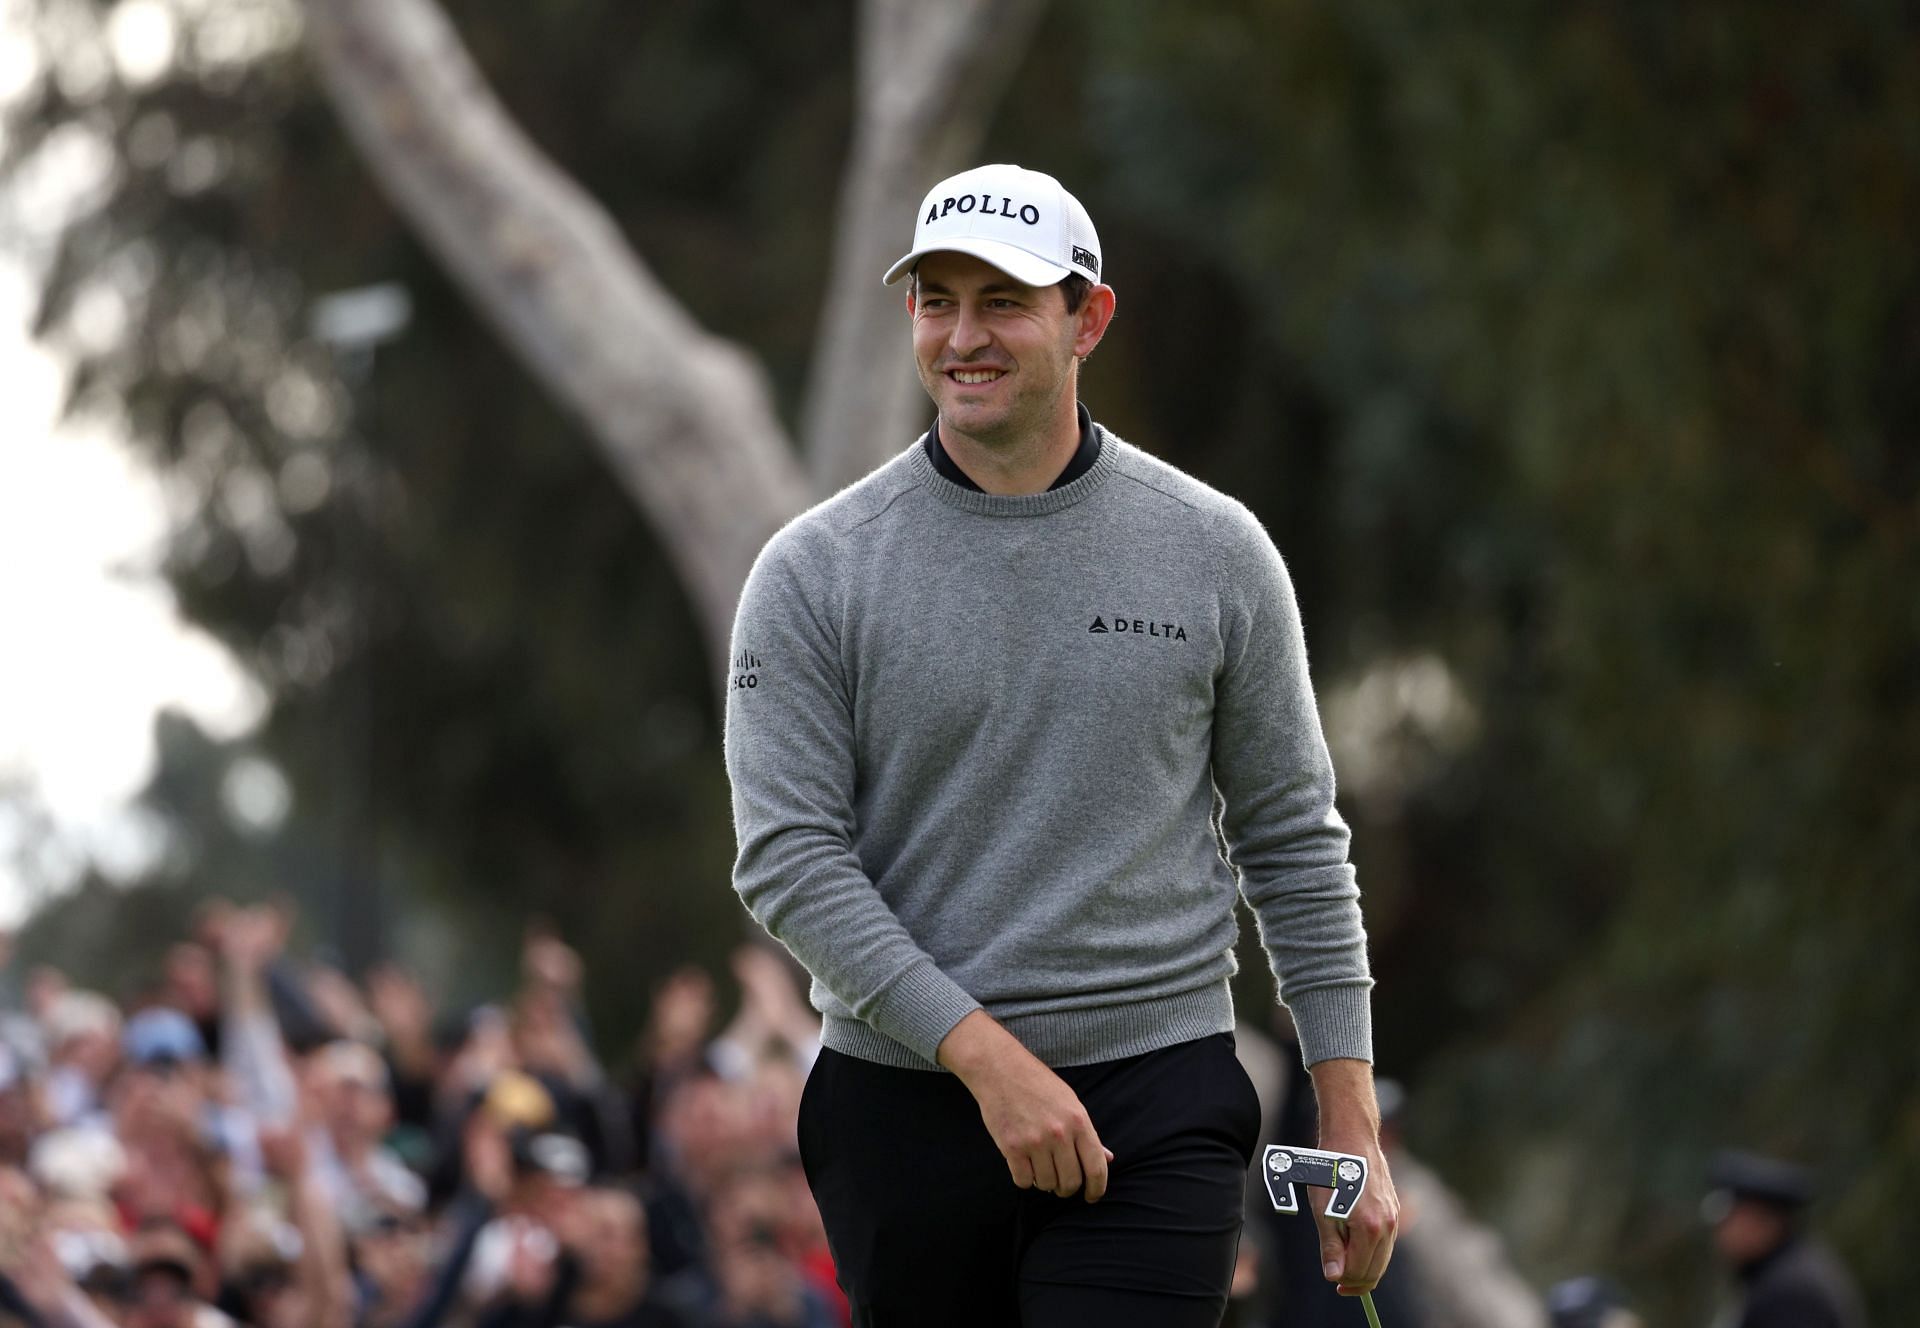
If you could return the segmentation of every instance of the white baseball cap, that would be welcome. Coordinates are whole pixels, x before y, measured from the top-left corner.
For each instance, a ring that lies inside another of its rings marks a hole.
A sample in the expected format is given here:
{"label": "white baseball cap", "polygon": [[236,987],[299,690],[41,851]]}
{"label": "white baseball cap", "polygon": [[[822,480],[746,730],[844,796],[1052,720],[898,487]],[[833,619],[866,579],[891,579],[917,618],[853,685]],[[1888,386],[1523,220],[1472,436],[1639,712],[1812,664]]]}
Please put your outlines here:
{"label": "white baseball cap", "polygon": [[978,166],[934,185],[919,208],[912,249],[888,270],[883,281],[890,286],[912,271],[922,257],[931,252],[954,251],[980,258],[1030,286],[1052,285],[1076,273],[1098,283],[1101,271],[1100,245],[1086,209],[1052,176],[1007,164]]}

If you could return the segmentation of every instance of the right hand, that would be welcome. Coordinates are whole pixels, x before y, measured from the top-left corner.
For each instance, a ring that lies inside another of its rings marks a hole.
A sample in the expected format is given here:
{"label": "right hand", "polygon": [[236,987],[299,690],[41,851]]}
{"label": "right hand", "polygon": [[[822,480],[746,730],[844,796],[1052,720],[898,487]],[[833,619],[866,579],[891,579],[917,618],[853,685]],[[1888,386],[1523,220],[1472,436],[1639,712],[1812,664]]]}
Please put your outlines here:
{"label": "right hand", "polygon": [[307,1170],[308,1158],[304,1125],[298,1119],[282,1124],[261,1126],[256,1133],[262,1165],[269,1176],[291,1183],[304,1179]]}
{"label": "right hand", "polygon": [[512,1188],[513,1176],[510,1144],[503,1129],[489,1118],[485,1108],[474,1110],[463,1127],[462,1152],[465,1179],[478,1193],[495,1204],[504,1202]]}
{"label": "right hand", "polygon": [[646,1044],[646,1056],[656,1071],[675,1069],[696,1059],[710,1032],[714,1017],[714,993],[712,980],[702,969],[689,965],[677,970],[655,991]]}
{"label": "right hand", "polygon": [[256,905],[245,907],[229,907],[220,915],[216,933],[220,954],[239,972],[250,976],[262,973],[284,949],[288,937],[289,920],[283,912],[269,906]]}
{"label": "right hand", "polygon": [[404,971],[390,964],[383,964],[373,970],[367,977],[368,1002],[376,1020],[380,1023],[389,1043],[410,1046],[427,1041],[431,1035],[433,1008],[420,985]]}
{"label": "right hand", "polygon": [[1065,1082],[983,1011],[972,1012],[954,1028],[938,1047],[939,1060],[961,1079],[980,1105],[982,1119],[1007,1164],[1014,1184],[1021,1188],[1038,1188],[1065,1198],[1084,1191],[1086,1202],[1096,1202],[1106,1193],[1111,1152],[1104,1147],[1081,1101]]}
{"label": "right hand", "polygon": [[554,933],[540,926],[529,929],[524,939],[522,955],[523,975],[530,984],[542,986],[569,996],[577,994],[580,988],[583,974],[583,964],[578,954]]}
{"label": "right hand", "polygon": [[540,1228],[517,1228],[513,1233],[505,1281],[506,1292],[512,1299],[525,1303],[543,1302],[552,1292],[558,1273],[555,1242],[549,1233]]}

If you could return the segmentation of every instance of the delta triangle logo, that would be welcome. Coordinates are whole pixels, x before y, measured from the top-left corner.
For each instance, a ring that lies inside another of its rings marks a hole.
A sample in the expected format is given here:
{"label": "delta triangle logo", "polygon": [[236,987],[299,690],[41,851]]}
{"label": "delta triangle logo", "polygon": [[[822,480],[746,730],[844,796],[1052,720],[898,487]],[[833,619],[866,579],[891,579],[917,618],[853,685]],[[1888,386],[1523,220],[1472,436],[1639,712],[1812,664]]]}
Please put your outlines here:
{"label": "delta triangle logo", "polygon": [[1089,633],[1100,634],[1107,634],[1111,631],[1101,618],[1097,615],[1089,629]]}

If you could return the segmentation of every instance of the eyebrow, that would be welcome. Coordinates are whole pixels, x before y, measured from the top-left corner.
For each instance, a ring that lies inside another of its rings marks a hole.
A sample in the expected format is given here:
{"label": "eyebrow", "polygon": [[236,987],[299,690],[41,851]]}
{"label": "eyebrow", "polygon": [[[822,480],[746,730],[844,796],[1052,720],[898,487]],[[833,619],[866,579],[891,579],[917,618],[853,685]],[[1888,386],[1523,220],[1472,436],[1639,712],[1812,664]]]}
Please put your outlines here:
{"label": "eyebrow", "polygon": [[[976,293],[982,295],[1009,294],[1023,294],[1031,291],[1035,288],[1011,282],[993,282],[977,288]],[[919,287],[922,292],[929,292],[944,295],[952,295],[956,293],[953,289],[939,283],[920,278]]]}

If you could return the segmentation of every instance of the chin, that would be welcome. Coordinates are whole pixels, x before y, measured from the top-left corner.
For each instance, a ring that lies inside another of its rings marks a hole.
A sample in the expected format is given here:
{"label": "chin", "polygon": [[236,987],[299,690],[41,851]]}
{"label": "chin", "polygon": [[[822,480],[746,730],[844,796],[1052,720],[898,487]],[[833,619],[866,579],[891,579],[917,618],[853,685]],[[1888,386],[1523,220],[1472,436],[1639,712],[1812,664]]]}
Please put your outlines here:
{"label": "chin", "polygon": [[998,411],[984,411],[962,408],[942,410],[941,415],[942,422],[977,442],[988,443],[994,439],[1007,422],[1006,413]]}

